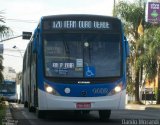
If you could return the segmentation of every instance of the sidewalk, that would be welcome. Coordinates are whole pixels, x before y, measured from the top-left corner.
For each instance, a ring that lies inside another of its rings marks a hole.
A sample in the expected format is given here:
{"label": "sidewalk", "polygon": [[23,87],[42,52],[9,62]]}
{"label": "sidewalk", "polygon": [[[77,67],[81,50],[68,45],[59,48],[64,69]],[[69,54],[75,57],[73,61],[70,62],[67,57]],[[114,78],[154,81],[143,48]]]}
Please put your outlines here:
{"label": "sidewalk", "polygon": [[156,110],[160,110],[160,105],[153,104],[149,105],[145,105],[135,104],[126,104],[126,109],[135,110],[149,110],[147,109]]}
{"label": "sidewalk", "polygon": [[2,119],[2,125],[17,125],[18,123],[18,121],[13,119],[10,109],[10,106],[8,102],[6,101],[2,102],[6,105],[6,112],[5,117],[6,118]]}

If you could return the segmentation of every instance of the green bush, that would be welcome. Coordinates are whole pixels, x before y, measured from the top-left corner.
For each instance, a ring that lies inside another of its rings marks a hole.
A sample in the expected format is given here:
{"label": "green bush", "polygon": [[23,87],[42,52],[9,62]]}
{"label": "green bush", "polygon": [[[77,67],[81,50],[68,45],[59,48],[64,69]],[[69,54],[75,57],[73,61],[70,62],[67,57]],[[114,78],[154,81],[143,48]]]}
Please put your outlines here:
{"label": "green bush", "polygon": [[7,100],[4,98],[6,97],[1,96],[3,97],[0,97],[0,102]]}
{"label": "green bush", "polygon": [[158,98],[158,88],[156,88],[155,91],[155,97],[157,101]]}
{"label": "green bush", "polygon": [[2,119],[4,119],[6,111],[6,106],[2,104],[0,104],[0,125],[2,125]]}

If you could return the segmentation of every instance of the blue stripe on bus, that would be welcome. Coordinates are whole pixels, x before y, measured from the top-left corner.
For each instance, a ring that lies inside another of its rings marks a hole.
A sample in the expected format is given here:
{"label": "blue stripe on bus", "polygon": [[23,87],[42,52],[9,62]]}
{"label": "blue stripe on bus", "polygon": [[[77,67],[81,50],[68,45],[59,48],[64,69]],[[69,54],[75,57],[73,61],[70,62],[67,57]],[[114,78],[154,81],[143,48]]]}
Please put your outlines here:
{"label": "blue stripe on bus", "polygon": [[[86,85],[82,84],[69,84],[55,83],[47,81],[44,82],[46,83],[54,88],[60,95],[61,96],[76,97],[94,97],[105,96],[113,89],[114,89],[115,86],[120,83],[120,81],[113,83],[107,84],[109,83],[105,84],[92,84],[94,85],[90,84]],[[70,93],[65,93],[65,89],[68,88],[70,89]],[[41,90],[46,91],[43,89],[45,88],[41,86]],[[123,81],[122,79],[121,81]],[[44,83],[43,84],[44,86]]]}

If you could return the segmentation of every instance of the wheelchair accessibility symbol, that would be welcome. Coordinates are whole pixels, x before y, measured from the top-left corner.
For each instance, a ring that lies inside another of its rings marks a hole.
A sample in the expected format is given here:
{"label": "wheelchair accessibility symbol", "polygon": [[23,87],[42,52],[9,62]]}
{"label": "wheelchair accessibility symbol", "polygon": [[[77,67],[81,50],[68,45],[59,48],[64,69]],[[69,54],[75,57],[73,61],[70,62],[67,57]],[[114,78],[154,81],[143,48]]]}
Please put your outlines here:
{"label": "wheelchair accessibility symbol", "polygon": [[95,68],[92,66],[86,66],[85,69],[85,77],[94,77],[95,75]]}

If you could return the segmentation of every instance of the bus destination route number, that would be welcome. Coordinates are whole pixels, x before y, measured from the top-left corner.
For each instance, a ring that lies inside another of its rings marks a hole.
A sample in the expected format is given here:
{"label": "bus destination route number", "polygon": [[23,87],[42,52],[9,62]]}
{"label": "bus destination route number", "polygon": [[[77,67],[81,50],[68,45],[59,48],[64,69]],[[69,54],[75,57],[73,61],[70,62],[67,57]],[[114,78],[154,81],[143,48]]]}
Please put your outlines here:
{"label": "bus destination route number", "polygon": [[53,21],[52,24],[52,28],[55,29],[108,29],[106,30],[111,29],[111,26],[109,22],[105,21]]}

